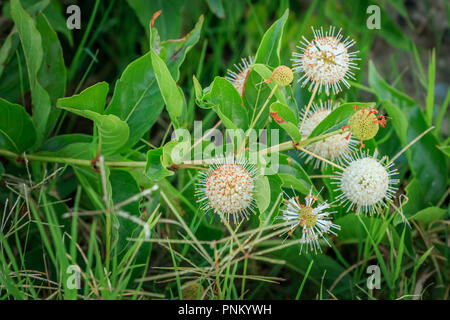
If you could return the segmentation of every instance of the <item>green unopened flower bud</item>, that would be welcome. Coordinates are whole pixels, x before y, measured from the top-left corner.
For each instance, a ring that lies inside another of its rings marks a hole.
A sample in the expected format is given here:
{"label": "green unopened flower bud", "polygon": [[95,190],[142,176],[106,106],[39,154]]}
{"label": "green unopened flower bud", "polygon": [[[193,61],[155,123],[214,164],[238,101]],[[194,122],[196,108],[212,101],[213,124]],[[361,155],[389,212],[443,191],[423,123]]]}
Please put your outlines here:
{"label": "green unopened flower bud", "polygon": [[282,65],[276,68],[273,72],[271,79],[277,84],[280,86],[286,86],[290,84],[293,80],[293,78],[294,78],[292,69],[286,66]]}
{"label": "green unopened flower bud", "polygon": [[377,121],[378,119],[374,113],[365,112],[364,110],[358,110],[350,119],[348,125],[351,132],[357,139],[368,140],[373,138],[377,133],[379,129],[379,125]]}

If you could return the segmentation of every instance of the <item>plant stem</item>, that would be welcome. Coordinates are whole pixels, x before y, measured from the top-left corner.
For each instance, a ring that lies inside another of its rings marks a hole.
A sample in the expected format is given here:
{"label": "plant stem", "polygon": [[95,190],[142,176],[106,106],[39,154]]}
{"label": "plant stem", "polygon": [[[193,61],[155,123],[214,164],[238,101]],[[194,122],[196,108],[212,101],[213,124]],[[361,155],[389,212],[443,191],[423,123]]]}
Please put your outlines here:
{"label": "plant stem", "polygon": [[192,165],[193,164],[189,164],[183,163],[185,164],[174,164],[170,166],[170,169],[192,169],[203,170],[207,170],[208,168],[200,166]]}
{"label": "plant stem", "polygon": [[240,155],[245,148],[246,143],[251,131],[261,116],[267,105],[271,99],[275,92],[278,88],[278,86],[279,85],[275,84],[272,90],[266,100],[264,104],[261,108],[259,112],[255,118],[252,122],[250,126],[246,132],[242,146],[238,154],[238,156]]}
{"label": "plant stem", "polygon": [[195,142],[190,148],[188,151],[190,151],[212,134],[217,127],[222,123],[222,120],[219,120],[211,129],[206,132],[205,133],[201,138],[196,141]]}
{"label": "plant stem", "polygon": [[274,94],[277,89],[278,89],[278,85],[276,84],[275,84],[272,90],[266,100],[264,104],[261,108],[259,112],[253,121],[249,128],[249,130],[253,129],[253,128],[256,124],[258,120],[262,114],[265,108]]}
{"label": "plant stem", "polygon": [[[3,156],[16,159],[24,159],[26,156],[26,159],[34,161],[60,163],[72,165],[86,166],[90,166],[92,165],[90,160],[71,158],[61,157],[45,156],[33,154],[20,154],[9,151],[8,150],[0,149],[0,156]],[[143,161],[105,161],[105,165],[112,167],[145,167],[147,162]]]}
{"label": "plant stem", "polygon": [[240,298],[242,299],[244,298],[245,290],[245,283],[247,270],[248,258],[245,258],[244,263],[243,270],[243,274],[241,288],[241,294]]}
{"label": "plant stem", "polygon": [[105,209],[106,231],[106,257],[105,262],[106,270],[109,271],[110,264],[111,248],[111,213],[110,198],[108,193],[106,173],[105,165],[103,156],[100,156],[99,159],[101,179],[103,192],[103,202],[104,200],[106,211]]}
{"label": "plant stem", "polygon": [[288,141],[277,145],[264,149],[259,152],[261,156],[262,155],[269,154],[275,152],[285,151],[287,150],[294,149],[295,147],[295,142],[293,141]]}
{"label": "plant stem", "polygon": [[344,168],[341,166],[331,161],[313,153],[306,149],[302,147],[299,147],[300,150],[314,157],[331,165],[343,171],[344,171]]}
{"label": "plant stem", "polygon": [[[9,151],[8,150],[0,149],[0,156],[3,156],[15,159],[25,159],[33,161],[48,162],[59,163],[71,165],[87,166],[88,167],[92,166],[91,160],[61,157],[48,156],[32,154],[20,154]],[[322,135],[308,139],[302,140],[296,144],[294,141],[287,141],[277,145],[262,150],[258,153],[261,155],[277,152],[285,151],[293,149],[298,149],[314,142],[322,140],[334,135],[345,132],[347,129],[343,131],[340,129],[335,131]],[[144,168],[146,165],[146,161],[104,161],[105,165],[109,167],[119,167]],[[202,164],[207,163],[208,158],[204,161],[186,161],[179,165],[176,165],[175,169],[206,169],[199,167],[189,165]]]}
{"label": "plant stem", "polygon": [[348,127],[344,129],[340,129],[330,132],[326,134],[321,135],[311,138],[306,138],[306,139],[299,142],[298,145],[301,146],[305,146],[315,142],[320,141],[335,135],[344,133],[349,131]]}
{"label": "plant stem", "polygon": [[299,141],[300,142],[296,143],[293,141],[289,141],[261,150],[260,153],[261,155],[268,154],[274,152],[284,151],[301,147],[308,145],[315,142],[323,140],[327,138],[338,134],[343,133],[348,131],[348,129],[338,129],[338,130],[311,138]]}
{"label": "plant stem", "polygon": [[392,163],[399,157],[410,147],[419,140],[430,131],[435,128],[432,126],[426,130],[409,143],[399,152],[388,162],[391,163]]}
{"label": "plant stem", "polygon": [[318,89],[319,85],[319,82],[316,82],[310,99],[304,114],[299,130],[301,134],[304,124],[304,123],[307,117],[307,115],[311,106]]}
{"label": "plant stem", "polygon": [[333,175],[310,175],[309,178],[312,179],[317,179],[330,178],[330,179],[338,177],[339,176]]}

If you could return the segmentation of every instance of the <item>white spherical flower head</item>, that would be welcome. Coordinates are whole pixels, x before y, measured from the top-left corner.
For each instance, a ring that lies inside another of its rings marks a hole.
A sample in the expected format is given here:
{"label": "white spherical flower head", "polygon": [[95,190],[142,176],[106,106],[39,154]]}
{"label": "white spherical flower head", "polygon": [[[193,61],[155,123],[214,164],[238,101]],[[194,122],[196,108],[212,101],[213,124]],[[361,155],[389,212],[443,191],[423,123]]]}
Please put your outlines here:
{"label": "white spherical flower head", "polygon": [[229,69],[227,73],[226,79],[230,81],[239,93],[242,98],[245,92],[245,86],[249,75],[251,71],[251,67],[253,64],[253,60],[252,56],[247,58],[242,58],[240,63],[234,65],[236,71],[231,70]]}
{"label": "white spherical flower head", "polygon": [[367,156],[362,152],[358,155],[348,160],[343,172],[339,172],[337,177],[333,183],[338,184],[338,188],[342,193],[336,198],[343,204],[347,206],[347,211],[351,210],[354,206],[357,213],[361,211],[365,213],[377,213],[381,209],[386,207],[390,202],[397,189],[392,185],[397,183],[398,179],[392,179],[393,175],[397,174],[396,169],[391,169],[394,164],[383,165],[384,158],[380,160],[376,160],[376,153],[373,157]]}
{"label": "white spherical flower head", "polygon": [[[340,163],[342,162],[342,158],[355,150],[356,140],[351,138],[345,133],[340,133],[317,142],[305,146],[305,148],[313,153],[322,157],[323,158]],[[322,120],[323,120],[335,109],[340,105],[337,103],[333,103],[330,99],[324,103],[320,100],[320,105],[314,104],[308,114],[304,123],[301,134],[304,139],[308,137]],[[321,165],[323,169],[327,167],[327,163],[302,151],[302,156],[307,157],[306,163],[312,160],[316,169]],[[304,114],[302,114],[303,119]]]}
{"label": "white spherical flower head", "polygon": [[326,201],[313,207],[318,198],[314,196],[313,197],[311,191],[305,199],[305,204],[301,204],[297,195],[284,201],[286,206],[282,213],[281,219],[289,223],[290,229],[287,236],[291,236],[298,227],[301,229],[302,235],[300,241],[301,245],[300,252],[301,254],[304,244],[313,252],[322,251],[319,243],[319,238],[323,238],[326,243],[330,245],[325,236],[327,234],[337,234],[331,229],[340,230],[340,226],[332,223],[331,216],[334,212],[330,212],[326,211],[330,206]]}
{"label": "white spherical flower head", "polygon": [[239,222],[243,217],[248,218],[248,212],[254,212],[254,199],[253,195],[254,189],[254,181],[256,174],[256,169],[251,165],[246,162],[240,161],[229,160],[224,162],[220,162],[212,165],[208,171],[201,174],[196,192],[199,197],[199,202],[202,202],[202,209],[207,211],[211,210],[216,213],[225,216],[229,221],[231,216],[233,222]]}
{"label": "white spherical flower head", "polygon": [[335,27],[330,26],[329,30],[324,33],[323,29],[317,30],[313,28],[314,40],[308,41],[304,36],[301,42],[301,46],[296,47],[302,51],[293,53],[294,58],[292,59],[295,72],[302,72],[305,74],[298,80],[302,82],[302,87],[309,83],[309,91],[317,84],[319,84],[318,92],[321,92],[322,86],[325,90],[325,94],[330,95],[330,89],[335,93],[342,91],[341,82],[348,88],[350,85],[346,79],[355,79],[354,74],[350,69],[358,69],[355,60],[360,60],[356,56],[357,52],[349,52],[349,49],[356,43],[348,37],[342,41],[341,28],[335,36]]}

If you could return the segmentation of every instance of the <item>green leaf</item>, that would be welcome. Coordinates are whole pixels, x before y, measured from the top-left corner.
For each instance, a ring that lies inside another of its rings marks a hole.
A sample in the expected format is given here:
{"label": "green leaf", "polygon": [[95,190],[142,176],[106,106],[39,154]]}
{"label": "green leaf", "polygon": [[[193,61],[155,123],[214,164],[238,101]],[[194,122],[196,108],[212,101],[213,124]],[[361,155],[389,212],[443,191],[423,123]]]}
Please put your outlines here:
{"label": "green leaf", "polygon": [[38,73],[43,61],[44,56],[42,44],[42,38],[32,18],[22,7],[19,0],[11,0],[11,16],[17,28],[22,45],[26,61],[33,105],[33,120],[36,130],[36,145],[40,145],[44,138],[51,109],[50,97],[48,93],[38,81]]}
{"label": "green leaf", "polygon": [[150,53],[148,53],[137,59],[128,65],[122,74],[121,78],[117,81],[112,99],[104,113],[107,114],[113,114],[117,116],[122,120],[126,121],[130,129],[130,133],[129,140],[127,144],[130,147],[134,146],[144,134],[151,128],[158,118],[164,106],[164,102],[160,93],[159,88],[153,70]]}
{"label": "green leaf", "polygon": [[450,157],[450,146],[437,146],[439,150],[443,152],[447,157]]}
{"label": "green leaf", "polygon": [[66,16],[64,15],[66,8],[66,6],[62,4],[57,1],[51,1],[49,5],[45,8],[44,13],[54,30],[58,32],[63,34],[67,39],[71,48],[73,45],[73,40],[72,31],[67,28]]}
{"label": "green leaf", "polygon": [[92,136],[84,134],[65,134],[61,135],[58,135],[50,138],[44,142],[40,149],[41,151],[56,152],[64,148],[69,145],[76,143],[87,143],[92,142]]}
{"label": "green leaf", "polygon": [[57,102],[57,106],[66,110],[94,121],[98,128],[100,133],[101,143],[101,152],[105,155],[111,155],[121,148],[128,140],[129,134],[129,129],[127,123],[121,120],[115,115],[102,115],[106,102],[106,98],[109,88],[108,84],[105,82],[100,82],[86,89],[79,94],[66,98],[59,99]]}
{"label": "green leaf", "polygon": [[6,66],[6,61],[12,52],[14,52],[13,45],[14,37],[17,37],[17,34],[14,32],[10,32],[8,36],[4,41],[0,49],[0,79]]}
{"label": "green leaf", "polygon": [[259,63],[268,65],[274,67],[280,66],[280,53],[282,38],[284,31],[284,27],[288,17],[289,13],[289,9],[286,9],[282,17],[275,21],[272,26],[268,29],[264,35],[257,51],[255,59],[255,63]]}
{"label": "green leaf", "polygon": [[245,130],[249,126],[249,122],[247,112],[243,105],[242,100],[238,92],[229,81],[221,77],[215,77],[210,94],[208,98],[211,103],[215,105],[215,109],[220,118],[228,129],[241,129]]}
{"label": "green leaf", "polygon": [[13,104],[1,98],[0,99],[0,147],[14,152],[21,153],[34,145],[36,137],[36,132],[32,121],[30,117],[23,107],[17,104]]}
{"label": "green leaf", "polygon": [[427,123],[430,127],[432,124],[433,117],[434,101],[434,95],[435,75],[436,67],[435,50],[433,49],[431,57],[431,60],[428,67],[428,82],[427,86],[426,107],[426,117]]}
{"label": "green leaf", "polygon": [[400,240],[399,245],[399,247],[396,261],[395,262],[394,281],[393,279],[394,283],[398,278],[399,277],[401,268],[403,256],[405,245],[405,240],[406,226],[404,226],[403,229]]}
{"label": "green leaf", "polygon": [[[435,136],[430,132],[424,136],[407,150],[407,159],[414,177],[419,181],[423,192],[424,201],[425,205],[433,204],[437,204],[440,199],[446,190],[447,184],[447,176],[443,173],[448,172],[446,158],[444,154],[437,148],[438,142]],[[407,137],[408,142],[414,139],[426,130],[428,126],[422,113],[419,107],[417,106],[411,109],[410,118],[415,120],[409,122]]]}
{"label": "green leaf", "polygon": [[424,208],[423,197],[423,192],[419,181],[415,178],[413,178],[406,187],[405,190],[408,201],[403,207],[403,211],[406,218],[409,218],[419,211]]}
{"label": "green leaf", "polygon": [[162,162],[163,166],[167,167],[173,164],[181,164],[184,160],[189,160],[191,143],[190,141],[183,141],[181,142],[172,140],[174,141],[170,141],[163,146],[163,151]]}
{"label": "green leaf", "polygon": [[269,180],[266,176],[260,175],[255,181],[255,188],[254,197],[255,199],[260,212],[263,212],[269,207],[270,203],[270,187]]}
{"label": "green leaf", "polygon": [[418,272],[417,271],[420,267],[425,261],[427,258],[435,248],[432,246],[416,261],[414,265],[414,273]]}
{"label": "green leaf", "polygon": [[162,59],[151,49],[151,55],[152,65],[154,70],[157,82],[159,87],[166,106],[167,110],[175,128],[179,128],[180,121],[182,116],[185,112],[186,104],[185,105],[184,95],[182,91],[177,85],[170,73],[166,65]]}
{"label": "green leaf", "polygon": [[82,110],[89,110],[101,114],[103,113],[106,103],[106,99],[109,89],[109,85],[105,82],[99,82],[94,85],[71,97],[63,98],[59,99],[57,103],[59,107],[63,107],[74,108]]}
{"label": "green leaf", "polygon": [[[46,9],[49,5],[51,0],[20,0],[22,6],[24,10],[32,16],[36,16],[39,11],[42,11]],[[2,13],[8,18],[11,18],[11,4],[10,2],[6,2],[3,7]]]}
{"label": "green leaf", "polygon": [[445,98],[438,115],[436,118],[436,133],[440,136],[442,136],[442,132],[441,128],[443,119],[446,117],[447,113],[447,109],[450,104],[450,90],[448,90]]}
{"label": "green leaf", "polygon": [[260,222],[260,225],[264,224],[269,217],[272,210],[274,210],[270,218],[269,224],[271,223],[277,218],[280,202],[279,200],[282,193],[281,185],[282,187],[282,182],[280,178],[276,175],[270,175],[266,176],[270,186],[270,190],[269,205],[267,206],[265,211],[260,212],[259,218]]}
{"label": "green leaf", "polygon": [[[90,160],[94,157],[92,156],[93,152],[93,146],[91,142],[74,141],[76,142],[66,144],[62,146],[59,146],[53,150],[47,150],[39,151],[36,155],[47,156],[60,157],[65,158],[69,158],[85,160]],[[86,168],[94,173],[96,172],[90,168]],[[102,183],[99,180],[98,183]]]}
{"label": "green leaf", "polygon": [[[111,185],[112,193],[111,197],[114,204],[117,204],[126,200],[142,192],[131,174],[123,170],[110,170],[109,181]],[[119,255],[121,251],[129,246],[129,241],[126,241],[128,237],[133,237],[133,233],[137,228],[140,233],[142,227],[129,219],[119,216],[118,220],[120,224],[118,232],[118,239],[117,248]],[[127,204],[119,209],[135,217],[140,218],[139,202],[140,198],[135,201]]]}
{"label": "green leaf", "polygon": [[193,74],[193,79],[194,89],[195,97],[197,101],[197,102],[201,103],[203,96],[203,91],[202,87],[197,78]]}
{"label": "green leaf", "polygon": [[60,110],[53,108],[56,104],[57,99],[64,96],[65,94],[67,78],[66,69],[64,62],[62,48],[56,33],[43,13],[39,13],[36,18],[36,27],[42,37],[43,59],[42,65],[38,74],[38,81],[47,92],[49,96],[52,108],[49,117],[45,136],[48,136],[53,130],[56,124],[60,114]]}
{"label": "green leaf", "polygon": [[206,0],[210,9],[216,16],[220,18],[224,18],[225,16],[225,12],[223,6],[222,0]]}
{"label": "green leaf", "polygon": [[296,295],[296,296],[295,300],[299,300],[300,297],[307,279],[309,275],[309,273],[314,262],[312,259],[306,271],[303,279]]}
{"label": "green leaf", "polygon": [[299,131],[298,120],[293,112],[290,107],[286,105],[279,102],[271,103],[270,109],[270,113],[275,122],[287,132],[294,141],[299,142],[302,137]]}
{"label": "green leaf", "polygon": [[425,79],[426,78],[422,62],[421,61],[420,55],[416,46],[414,43],[411,43],[411,48],[414,55],[414,56],[418,71],[418,79],[421,84],[426,88]]}
{"label": "green leaf", "polygon": [[283,183],[281,187],[290,189],[292,188],[298,192],[304,195],[308,195],[311,189],[317,193],[317,192],[311,180],[306,172],[301,165],[289,156],[284,154],[280,154],[279,163],[278,175]]}
{"label": "green leaf", "polygon": [[[130,147],[134,146],[140,139],[155,123],[164,107],[164,101],[161,95],[153,69],[150,53],[148,53],[129,64],[122,74],[121,78],[117,81],[112,99],[104,114],[113,114],[117,116],[128,123],[130,130],[130,137],[127,145]],[[197,42],[199,38],[203,21],[202,15],[193,30],[185,37],[179,41],[166,41],[161,43],[160,52],[160,56],[165,62],[174,80],[178,82],[179,74],[179,69],[185,58],[186,54]]]}
{"label": "green leaf", "polygon": [[164,151],[162,147],[155,149],[147,151],[147,161],[145,173],[152,181],[157,181],[174,174],[174,172],[167,170],[163,164],[163,153]]}
{"label": "green leaf", "polygon": [[150,1],[146,0],[127,0],[128,3],[134,11],[146,32],[148,32],[148,27],[153,14],[159,10],[162,10],[162,14],[155,22],[155,26],[159,31],[159,32],[164,39],[170,39],[178,36],[181,29],[181,23],[182,19],[180,19],[182,7],[184,3],[176,0],[154,0]]}
{"label": "green leaf", "polygon": [[283,187],[290,188],[291,188],[302,194],[307,194],[309,193],[309,189],[306,183],[302,180],[301,180],[290,174],[284,173],[279,173],[278,175],[281,180],[283,184]]}
{"label": "green leaf", "polygon": [[[272,84],[261,83],[266,79],[261,77],[259,73],[252,70],[247,78],[244,97],[243,98],[244,106],[248,113],[250,120],[254,119],[264,105],[269,96],[269,95],[273,88],[271,88]],[[285,99],[281,100],[278,93],[280,89],[278,89],[267,104],[260,117],[254,126],[254,129],[262,129],[266,123],[268,119],[269,115],[269,108],[270,104],[279,101],[284,103]]]}
{"label": "green leaf", "polygon": [[387,112],[391,120],[395,130],[402,144],[405,145],[407,144],[407,138],[408,122],[405,116],[400,110],[400,109],[391,102],[386,100],[381,103]]}
{"label": "green leaf", "polygon": [[85,106],[72,105],[67,101],[64,102],[65,106],[59,105],[59,99],[58,102],[58,106],[71,112],[94,121],[99,131],[101,142],[101,154],[105,155],[109,155],[113,154],[117,151],[128,141],[129,133],[129,129],[127,123],[114,115],[103,115],[88,109],[83,109]]}
{"label": "green leaf", "polygon": [[374,107],[376,103],[370,102],[366,103],[362,102],[352,102],[348,103],[345,103],[341,105],[334,110],[324,119],[316,126],[308,138],[315,137],[338,129],[346,124],[348,119],[355,113],[353,106],[356,105],[360,107],[368,108],[369,106]]}
{"label": "green leaf", "polygon": [[[384,105],[392,121],[397,134],[404,147],[422,133],[429,127],[421,110],[417,103],[405,94],[387,84],[380,76],[371,61],[369,68],[369,83],[376,91],[378,98]],[[409,165],[414,176],[418,181],[423,192],[422,196],[425,205],[436,204],[445,191],[447,181],[442,172],[447,172],[447,166],[445,156],[435,147],[439,144],[435,136],[429,133],[423,137],[409,148],[406,153]]]}
{"label": "green leaf", "polygon": [[[128,240],[128,238],[138,238],[140,233],[143,231],[143,226],[131,220],[131,218],[137,219],[141,219],[140,205],[141,197],[132,202],[128,203],[120,208],[121,212],[126,212],[130,217],[130,219],[117,214],[118,229],[117,235],[116,251],[123,263],[133,259],[133,274],[131,280],[142,274],[146,262],[149,258],[151,247],[151,243],[146,242],[137,244],[135,241]],[[116,205],[133,197],[140,193],[141,191],[137,182],[130,173],[124,170],[110,170],[109,181],[111,188],[111,200]],[[138,244],[138,248],[134,247]],[[136,254],[134,250],[138,250]]]}
{"label": "green leaf", "polygon": [[163,41],[159,49],[160,51],[159,55],[165,62],[174,80],[178,82],[180,73],[179,70],[181,66],[185,59],[186,55],[190,50],[198,41],[200,37],[203,23],[204,21],[204,17],[200,16],[195,26],[187,35],[180,39]]}
{"label": "green leaf", "polygon": [[402,112],[406,112],[412,106],[416,105],[415,101],[410,97],[404,93],[396,89],[388,84],[380,75],[377,71],[373,62],[374,61],[369,61],[369,69],[368,80],[370,87],[374,89],[380,101],[384,100],[388,100],[398,106]]}
{"label": "green leaf", "polygon": [[422,210],[413,215],[410,219],[413,219],[421,222],[427,224],[433,221],[439,220],[443,218],[446,214],[446,210],[438,207],[429,207],[427,208]]}
{"label": "green leaf", "polygon": [[125,145],[129,137],[129,128],[126,122],[122,121],[117,117],[113,115],[101,115],[91,112],[85,111],[87,112],[86,117],[89,118],[95,122],[99,129],[99,133],[101,138],[101,146],[102,154],[107,155],[113,154]]}
{"label": "green leaf", "polygon": [[[339,232],[339,240],[343,243],[349,243],[361,241],[365,236],[364,230],[362,226],[359,222],[357,216],[354,214],[346,214],[339,217],[333,221],[342,228]],[[368,217],[362,216],[362,220],[364,220],[366,224],[368,223],[367,218]]]}
{"label": "green leaf", "polygon": [[[4,69],[0,81],[0,97],[1,97],[9,101],[18,102],[20,97],[24,97],[23,92],[29,92],[26,95],[28,104],[31,104],[30,97],[31,93],[29,85],[26,66],[26,62],[23,54],[18,54],[22,52],[20,45],[20,40],[16,28],[11,39],[11,49],[5,49],[6,56],[4,57],[6,60],[2,62],[0,60],[0,72],[3,66]],[[5,44],[0,49],[0,57],[2,54],[3,49],[7,44],[8,39],[7,38]],[[32,107],[28,113],[32,114]]]}
{"label": "green leaf", "polygon": [[[255,64],[267,65],[271,67],[276,67],[280,65],[280,52],[283,33],[285,24],[289,14],[289,9],[286,9],[282,17],[273,23],[271,27],[267,30],[262,39],[255,57]],[[246,109],[248,110],[250,119],[253,119],[260,110],[270,94],[270,87],[273,85],[261,84],[263,80],[270,78],[266,70],[256,67],[256,73],[251,71],[247,78],[245,86],[246,90],[243,99]],[[267,120],[269,115],[269,109],[264,110],[254,127],[254,129],[259,129],[263,127]],[[268,103],[275,102],[277,97],[281,102],[286,103],[285,99],[280,97],[279,91],[278,89],[275,95]]]}

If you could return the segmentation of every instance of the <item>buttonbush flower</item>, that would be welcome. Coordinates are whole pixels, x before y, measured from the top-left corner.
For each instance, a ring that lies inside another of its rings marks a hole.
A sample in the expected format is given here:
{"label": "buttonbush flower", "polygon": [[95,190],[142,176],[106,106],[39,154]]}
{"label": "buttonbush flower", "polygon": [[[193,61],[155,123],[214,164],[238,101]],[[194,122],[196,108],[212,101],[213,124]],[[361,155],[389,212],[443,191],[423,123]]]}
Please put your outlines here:
{"label": "buttonbush flower", "polygon": [[393,162],[384,166],[385,156],[380,160],[377,159],[377,152],[373,156],[369,156],[361,150],[360,153],[356,153],[344,159],[345,165],[343,172],[337,172],[337,176],[332,183],[338,185],[337,190],[342,193],[336,198],[342,205],[346,206],[348,211],[354,208],[357,213],[361,212],[373,214],[378,213],[380,209],[384,209],[391,201],[397,189],[394,185],[398,183],[398,179],[393,179],[393,176],[397,174],[397,170],[393,168]]}
{"label": "buttonbush flower", "polygon": [[323,28],[319,30],[312,29],[315,38],[309,42],[304,36],[298,47],[302,52],[293,52],[293,60],[294,72],[304,72],[303,76],[298,80],[302,82],[302,87],[309,83],[309,91],[318,83],[319,84],[318,93],[324,87],[326,95],[329,95],[330,91],[337,93],[342,90],[341,81],[347,88],[351,87],[347,80],[348,78],[355,79],[354,74],[351,69],[358,69],[355,60],[360,60],[356,56],[357,52],[349,52],[349,50],[356,42],[348,37],[342,40],[341,28],[335,36],[335,27],[330,26],[329,30],[324,33]]}
{"label": "buttonbush flower", "polygon": [[282,213],[281,219],[289,223],[290,229],[287,236],[291,236],[299,226],[302,234],[300,242],[301,243],[300,252],[301,254],[304,244],[312,251],[317,252],[317,250],[322,251],[319,242],[319,238],[323,238],[328,245],[330,245],[324,236],[327,234],[337,234],[331,229],[340,230],[340,226],[332,223],[330,215],[336,212],[325,211],[331,207],[326,201],[313,207],[313,206],[318,199],[318,197],[312,195],[312,190],[305,199],[305,204],[301,204],[297,195],[284,201],[286,206]]}
{"label": "buttonbush flower", "polygon": [[[305,146],[304,148],[326,159],[340,163],[342,162],[342,157],[354,151],[356,140],[347,138],[347,133],[340,133],[332,136],[320,141]],[[307,138],[322,120],[326,118],[331,112],[339,106],[339,104],[329,100],[324,103],[320,100],[320,105],[316,104],[313,104],[312,108],[309,110],[301,132],[303,139]],[[327,163],[303,152],[302,156],[307,157],[306,163],[313,160],[315,169],[321,165],[323,168],[327,168]],[[305,116],[302,113],[302,118]]]}
{"label": "buttonbush flower", "polygon": [[243,160],[236,160],[233,156],[225,159],[221,159],[211,165],[209,169],[199,173],[199,180],[196,187],[196,194],[203,210],[213,212],[225,216],[229,222],[231,217],[233,222],[238,222],[243,218],[248,218],[249,211],[254,213],[255,203],[253,194],[254,192],[254,181],[257,175],[257,170],[255,166]]}
{"label": "buttonbush flower", "polygon": [[251,71],[251,67],[254,63],[252,56],[247,58],[242,58],[240,63],[234,65],[236,71],[228,69],[226,78],[230,81],[242,97],[244,96],[246,82]]}

